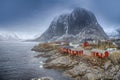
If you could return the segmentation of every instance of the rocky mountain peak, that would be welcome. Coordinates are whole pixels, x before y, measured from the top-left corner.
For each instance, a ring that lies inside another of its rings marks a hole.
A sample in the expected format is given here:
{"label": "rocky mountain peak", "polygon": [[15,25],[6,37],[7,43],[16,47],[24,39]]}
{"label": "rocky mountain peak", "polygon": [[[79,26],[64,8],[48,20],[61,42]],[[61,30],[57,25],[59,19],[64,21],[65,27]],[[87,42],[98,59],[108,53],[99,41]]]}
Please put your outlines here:
{"label": "rocky mountain peak", "polygon": [[54,18],[54,19],[51,23],[49,27],[41,36],[36,39],[38,41],[54,41],[69,40],[67,41],[79,40],[87,38],[98,39],[107,39],[108,37],[105,32],[104,32],[102,28],[97,21],[97,20],[93,13],[85,9],[81,8],[75,8],[71,13],[67,14],[63,14],[56,18]]}
{"label": "rocky mountain peak", "polygon": [[76,20],[74,19],[79,20],[79,22],[89,23],[95,21],[96,21],[96,19],[93,13],[83,8],[76,8],[72,11],[71,16],[74,20]]}

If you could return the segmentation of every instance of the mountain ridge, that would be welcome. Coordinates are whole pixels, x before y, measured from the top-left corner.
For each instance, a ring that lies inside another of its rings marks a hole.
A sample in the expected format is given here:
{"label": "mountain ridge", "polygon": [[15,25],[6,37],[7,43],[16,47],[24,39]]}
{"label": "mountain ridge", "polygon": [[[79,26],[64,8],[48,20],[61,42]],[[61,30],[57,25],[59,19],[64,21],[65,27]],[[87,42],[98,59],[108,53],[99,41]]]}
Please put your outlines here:
{"label": "mountain ridge", "polygon": [[21,40],[17,34],[13,33],[1,32],[0,35],[0,41],[16,41]]}
{"label": "mountain ridge", "polygon": [[65,40],[70,41],[79,40],[88,38],[99,39],[108,39],[108,36],[107,35],[102,28],[99,23],[98,23],[96,18],[93,13],[85,9],[81,8],[75,8],[71,13],[67,14],[63,14],[58,17],[58,18],[53,20],[50,25],[48,29],[39,37],[34,40],[39,41],[62,41],[64,40],[67,41]]}

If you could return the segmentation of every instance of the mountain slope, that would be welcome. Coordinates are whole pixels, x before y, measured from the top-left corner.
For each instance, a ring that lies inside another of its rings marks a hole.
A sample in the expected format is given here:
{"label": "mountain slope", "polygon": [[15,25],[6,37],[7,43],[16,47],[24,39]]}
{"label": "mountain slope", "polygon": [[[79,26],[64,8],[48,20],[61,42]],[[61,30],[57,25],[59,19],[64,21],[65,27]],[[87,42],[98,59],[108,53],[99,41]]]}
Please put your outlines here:
{"label": "mountain slope", "polygon": [[120,39],[120,28],[119,28],[115,30],[110,32],[108,35],[110,39]]}
{"label": "mountain slope", "polygon": [[69,14],[63,14],[59,16],[60,17],[54,19],[51,23],[48,29],[39,37],[34,40],[39,41],[60,41],[65,40],[69,41],[80,40],[88,38],[95,39],[108,39],[108,37],[105,32],[104,32],[102,28],[98,23],[93,13],[89,11],[82,8],[76,8]]}
{"label": "mountain slope", "polygon": [[7,33],[5,32],[3,33],[4,32],[0,33],[0,41],[17,41],[21,39],[16,35],[18,34],[12,33]]}

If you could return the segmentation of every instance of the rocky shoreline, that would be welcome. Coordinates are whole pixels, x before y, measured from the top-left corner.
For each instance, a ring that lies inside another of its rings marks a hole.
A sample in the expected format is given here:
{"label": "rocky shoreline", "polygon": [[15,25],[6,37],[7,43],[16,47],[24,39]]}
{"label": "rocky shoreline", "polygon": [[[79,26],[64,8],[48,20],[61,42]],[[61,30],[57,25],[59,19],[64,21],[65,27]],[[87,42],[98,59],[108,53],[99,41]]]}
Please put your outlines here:
{"label": "rocky shoreline", "polygon": [[[109,58],[101,59],[96,57],[86,56],[77,56],[67,55],[69,54],[59,52],[56,47],[50,47],[50,46],[47,48],[42,46],[42,48],[37,46],[31,50],[39,51],[37,52],[44,52],[41,54],[36,55],[38,56],[34,56],[38,58],[40,57],[44,57],[48,59],[45,61],[44,68],[55,69],[60,69],[64,70],[64,75],[68,76],[76,80],[120,80],[120,60],[119,58],[117,59],[112,56],[114,55],[110,55],[110,57]],[[37,47],[38,50],[35,50],[36,48]]]}

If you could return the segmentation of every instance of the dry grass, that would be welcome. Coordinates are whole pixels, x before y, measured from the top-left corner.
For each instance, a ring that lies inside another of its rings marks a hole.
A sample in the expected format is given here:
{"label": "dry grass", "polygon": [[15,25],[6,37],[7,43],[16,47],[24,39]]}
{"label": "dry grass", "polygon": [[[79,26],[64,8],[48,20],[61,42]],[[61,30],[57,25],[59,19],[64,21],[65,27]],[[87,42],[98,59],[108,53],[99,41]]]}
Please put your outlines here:
{"label": "dry grass", "polygon": [[58,46],[57,45],[53,45],[48,43],[42,43],[44,44],[40,44],[36,46],[34,46],[34,48],[32,50],[40,52],[44,52],[53,50],[58,48]]}
{"label": "dry grass", "polygon": [[120,51],[116,52],[115,52],[109,55],[111,56],[109,57],[111,61],[115,64],[119,64],[120,62]]}
{"label": "dry grass", "polygon": [[116,44],[115,46],[111,41],[106,41],[102,42],[99,42],[97,46],[98,49],[102,49],[111,48],[117,48]]}
{"label": "dry grass", "polygon": [[44,44],[40,44],[37,46],[44,48],[50,48],[51,46],[49,44],[45,43]]}
{"label": "dry grass", "polygon": [[88,47],[82,47],[86,50],[92,50],[93,47],[91,46],[86,46]]}

